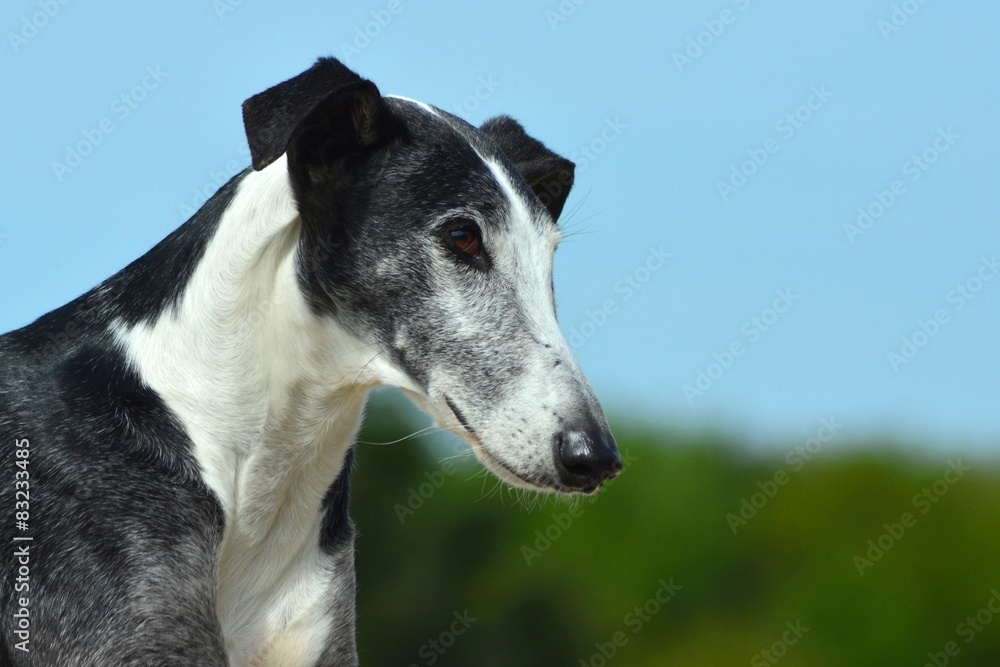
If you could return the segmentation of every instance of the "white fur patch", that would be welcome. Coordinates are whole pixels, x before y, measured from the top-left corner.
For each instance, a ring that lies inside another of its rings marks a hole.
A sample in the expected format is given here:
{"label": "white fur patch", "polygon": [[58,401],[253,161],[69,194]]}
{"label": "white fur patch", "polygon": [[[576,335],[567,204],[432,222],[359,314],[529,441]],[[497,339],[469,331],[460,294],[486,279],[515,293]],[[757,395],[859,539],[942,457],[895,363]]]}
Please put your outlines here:
{"label": "white fur patch", "polygon": [[297,284],[294,262],[300,227],[283,156],[264,170],[247,174],[222,218],[175,310],[165,311],[155,323],[116,327],[117,338],[137,372],[179,418],[191,440],[205,481],[218,498],[227,523],[220,554],[217,610],[233,665],[301,665],[317,659],[331,629],[326,608],[339,585],[327,556],[320,552],[318,536],[325,493],[341,469],[359,423],[367,387],[378,382],[379,364],[369,364],[376,352],[339,329],[331,320],[312,315]]}
{"label": "white fur patch", "polygon": [[438,111],[426,103],[399,95],[388,95],[388,97],[411,103],[419,107],[429,113],[437,117],[441,117]]}

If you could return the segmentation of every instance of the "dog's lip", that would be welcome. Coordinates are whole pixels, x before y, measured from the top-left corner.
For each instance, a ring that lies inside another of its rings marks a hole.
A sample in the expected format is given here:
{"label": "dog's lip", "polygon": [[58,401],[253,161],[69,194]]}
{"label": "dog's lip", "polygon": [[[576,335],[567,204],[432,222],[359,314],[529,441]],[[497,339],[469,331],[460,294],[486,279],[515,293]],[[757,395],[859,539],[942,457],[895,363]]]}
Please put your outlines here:
{"label": "dog's lip", "polygon": [[512,478],[503,480],[509,483],[520,482],[538,491],[554,491],[567,494],[576,493],[588,495],[595,493],[603,486],[603,480],[594,485],[582,487],[570,487],[560,482],[547,474],[538,479],[530,479],[518,473],[503,461],[492,454],[483,444],[477,433],[471,426],[465,416],[449,396],[444,395],[443,400],[458,422],[469,436],[469,443],[473,450],[483,463],[493,469],[495,474],[498,468]]}
{"label": "dog's lip", "polygon": [[487,467],[492,468],[495,472],[501,470],[512,478],[504,481],[518,481],[534,488],[545,488],[519,474],[508,465],[488,451],[475,431],[471,426],[465,416],[450,397],[443,395],[444,402],[452,412],[456,420],[468,434],[469,443],[474,452]]}
{"label": "dog's lip", "polygon": [[445,395],[444,400],[447,405],[463,428],[470,434],[474,436],[478,441],[478,437],[475,432],[469,424],[468,420],[455,404],[449,396]]}

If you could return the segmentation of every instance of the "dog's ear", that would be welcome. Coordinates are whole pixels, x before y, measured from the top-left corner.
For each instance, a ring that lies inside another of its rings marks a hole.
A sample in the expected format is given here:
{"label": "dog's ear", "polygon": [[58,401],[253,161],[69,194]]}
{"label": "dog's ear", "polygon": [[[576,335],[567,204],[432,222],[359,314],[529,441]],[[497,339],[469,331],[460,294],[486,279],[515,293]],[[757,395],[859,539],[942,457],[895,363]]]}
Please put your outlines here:
{"label": "dog's ear", "polygon": [[528,184],[548,210],[554,220],[558,220],[574,181],[574,163],[549,150],[541,142],[527,134],[521,124],[507,116],[500,116],[486,121],[480,129],[494,140],[507,157],[520,171]]}
{"label": "dog's ear", "polygon": [[371,81],[364,79],[333,58],[320,58],[310,69],[246,100],[243,104],[243,118],[254,170],[261,170],[287,152],[289,157],[289,167],[305,169],[315,180],[360,151],[367,152],[405,133],[405,125],[391,113],[377,88]]}

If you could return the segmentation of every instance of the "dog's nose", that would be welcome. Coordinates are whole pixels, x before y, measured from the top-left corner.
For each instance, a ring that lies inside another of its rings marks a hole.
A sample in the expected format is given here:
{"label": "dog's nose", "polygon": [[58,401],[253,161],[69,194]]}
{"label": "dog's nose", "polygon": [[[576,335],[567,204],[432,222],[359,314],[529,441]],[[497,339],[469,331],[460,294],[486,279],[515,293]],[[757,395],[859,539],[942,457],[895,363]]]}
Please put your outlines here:
{"label": "dog's nose", "polygon": [[622,468],[621,460],[613,437],[595,428],[584,430],[567,430],[556,435],[554,445],[561,483],[572,489],[588,492],[595,490],[605,481],[618,475]]}

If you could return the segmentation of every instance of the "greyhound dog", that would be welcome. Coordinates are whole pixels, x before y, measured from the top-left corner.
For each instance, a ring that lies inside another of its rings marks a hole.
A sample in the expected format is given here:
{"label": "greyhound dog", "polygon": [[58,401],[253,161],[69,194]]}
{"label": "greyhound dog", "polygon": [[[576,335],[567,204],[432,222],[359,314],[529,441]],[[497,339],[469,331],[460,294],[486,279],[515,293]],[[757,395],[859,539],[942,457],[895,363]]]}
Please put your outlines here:
{"label": "greyhound dog", "polygon": [[438,108],[403,98],[389,97],[335,59],[322,58],[304,73],[248,99],[242,109],[253,165],[221,188],[191,219],[138,260],[85,295],[0,339],[0,482],[12,514],[0,522],[5,566],[0,584],[0,664],[19,666],[356,666],[354,529],[347,512],[352,450],[370,388],[398,386],[440,426],[463,438],[484,466],[513,487],[590,494],[622,466],[603,411],[556,323],[552,272],[558,220],[573,181],[573,164],[531,137],[510,117],[497,117],[477,128]]}

